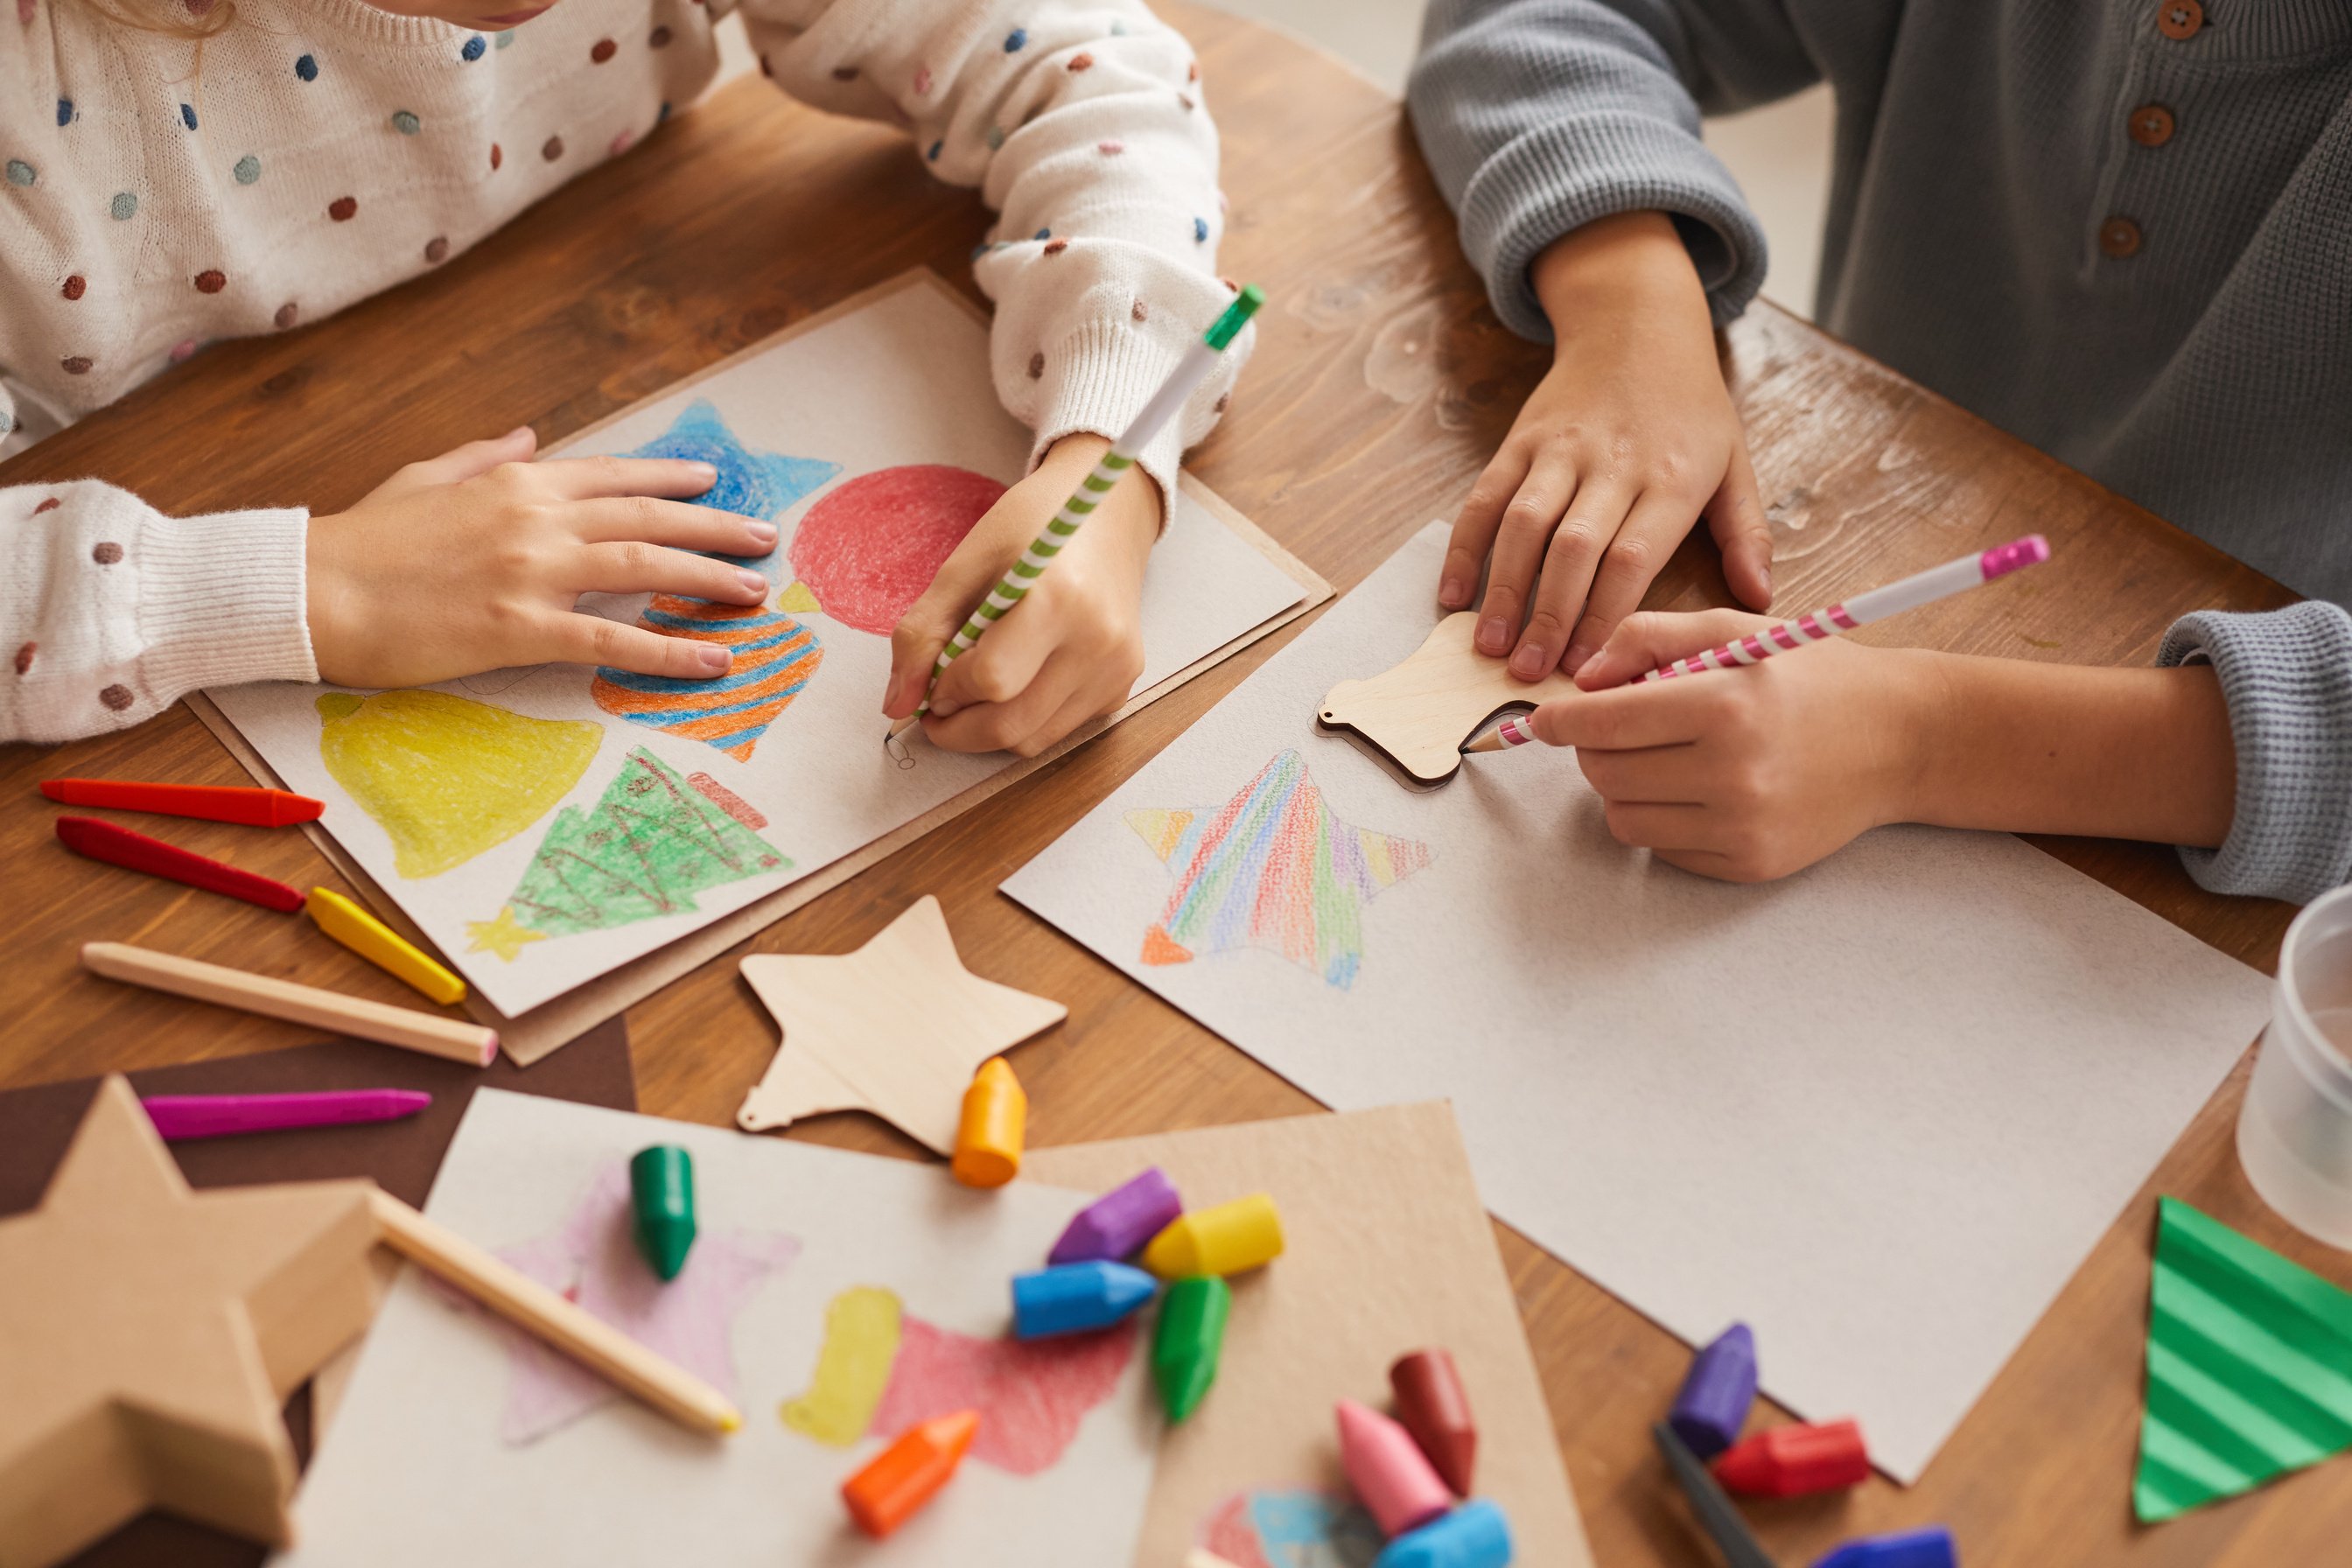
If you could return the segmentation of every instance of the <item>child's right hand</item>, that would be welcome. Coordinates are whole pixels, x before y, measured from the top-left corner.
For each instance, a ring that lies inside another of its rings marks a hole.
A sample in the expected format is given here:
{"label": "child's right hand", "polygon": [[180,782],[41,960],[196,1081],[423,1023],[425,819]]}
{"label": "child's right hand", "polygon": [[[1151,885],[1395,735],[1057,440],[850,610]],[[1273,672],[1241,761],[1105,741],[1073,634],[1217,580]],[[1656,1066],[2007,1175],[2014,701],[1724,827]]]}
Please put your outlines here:
{"label": "child's right hand", "polygon": [[535,434],[529,427],[403,468],[346,512],[310,519],[307,543],[309,628],[321,680],[368,689],[425,684],[506,667],[566,660],[685,679],[724,675],[732,656],[710,643],[667,636],[574,610],[579,595],[665,593],[740,606],[762,604],[770,587],[762,574],[689,552],[710,551],[756,558],[775,546],[773,524],[684,502],[709,489],[716,472],[703,462],[600,457],[533,463]]}
{"label": "child's right hand", "polygon": [[1439,600],[1447,610],[1469,608],[1489,552],[1493,559],[1475,641],[1479,652],[1508,658],[1513,676],[1533,682],[1559,665],[1573,674],[1639,605],[1650,584],[1702,512],[1722,550],[1727,582],[1739,600],[1760,611],[1770,602],[1770,542],[1741,427],[1717,364],[1707,300],[1673,221],[1658,212],[1635,212],[1596,220],[1553,243],[1530,268],[1531,279],[1556,331],[1555,359],[1460,510],[1442,570]]}

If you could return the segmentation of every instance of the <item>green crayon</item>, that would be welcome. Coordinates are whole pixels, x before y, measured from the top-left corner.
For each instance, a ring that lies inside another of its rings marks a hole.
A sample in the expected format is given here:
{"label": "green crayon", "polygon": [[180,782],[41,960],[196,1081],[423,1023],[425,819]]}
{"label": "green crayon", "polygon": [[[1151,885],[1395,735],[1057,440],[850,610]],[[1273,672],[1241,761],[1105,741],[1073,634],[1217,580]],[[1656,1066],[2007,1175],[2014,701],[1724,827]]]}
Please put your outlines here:
{"label": "green crayon", "polygon": [[1162,1302],[1153,1346],[1153,1371],[1170,1422],[1181,1423],[1198,1407],[1214,1381],[1232,1298],[1230,1288],[1221,1276],[1196,1276],[1178,1279],[1168,1289]]}
{"label": "green crayon", "polygon": [[681,1270],[697,1235],[692,1161],[687,1151],[675,1145],[652,1145],[639,1152],[629,1163],[635,1236],[640,1249],[658,1279],[672,1280]]}

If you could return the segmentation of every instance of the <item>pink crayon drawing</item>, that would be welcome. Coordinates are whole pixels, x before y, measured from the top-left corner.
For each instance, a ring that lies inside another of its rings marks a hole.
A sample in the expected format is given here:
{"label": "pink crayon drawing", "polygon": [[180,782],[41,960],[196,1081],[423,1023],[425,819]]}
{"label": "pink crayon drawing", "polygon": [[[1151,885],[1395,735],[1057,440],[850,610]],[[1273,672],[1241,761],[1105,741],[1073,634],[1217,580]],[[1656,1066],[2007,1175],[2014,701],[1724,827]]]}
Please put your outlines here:
{"label": "pink crayon drawing", "polygon": [[1006,486],[984,475],[946,465],[912,465],[877,470],[844,482],[813,504],[799,525],[790,547],[790,560],[798,580],[781,601],[789,610],[810,597],[827,617],[879,637],[889,635],[965,535],[1005,491]]}
{"label": "pink crayon drawing", "polygon": [[688,783],[693,789],[747,828],[757,831],[766,828],[770,822],[765,816],[707,772],[697,772],[688,775]]}
{"label": "pink crayon drawing", "polygon": [[980,1409],[982,1417],[971,1450],[973,1457],[1015,1475],[1035,1475],[1057,1462],[1089,1410],[1108,1398],[1119,1381],[1132,1352],[1136,1331],[1132,1320],[1098,1333],[1070,1339],[1033,1342],[974,1338],[906,1316],[902,1322],[900,1347],[890,1382],[870,1430],[893,1434],[923,1420],[963,1409]]}
{"label": "pink crayon drawing", "polygon": [[[736,1382],[730,1340],[731,1322],[770,1277],[788,1267],[802,1249],[798,1239],[788,1235],[743,1232],[701,1235],[676,1279],[665,1284],[656,1277],[634,1242],[627,1166],[617,1160],[604,1168],[555,1234],[499,1250],[501,1258],[627,1335],[731,1395]],[[610,1383],[519,1331],[509,1329],[511,1370],[499,1436],[510,1446],[529,1445],[622,1394]]]}

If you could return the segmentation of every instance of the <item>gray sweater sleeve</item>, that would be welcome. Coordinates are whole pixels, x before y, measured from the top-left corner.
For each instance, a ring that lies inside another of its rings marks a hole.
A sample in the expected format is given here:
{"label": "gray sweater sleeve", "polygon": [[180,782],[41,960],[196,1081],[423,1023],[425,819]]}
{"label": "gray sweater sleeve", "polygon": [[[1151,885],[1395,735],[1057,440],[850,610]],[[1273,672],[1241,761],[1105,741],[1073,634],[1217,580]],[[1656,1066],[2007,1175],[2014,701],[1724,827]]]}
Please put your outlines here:
{"label": "gray sweater sleeve", "polygon": [[2305,901],[2352,879],[2352,616],[2330,602],[2310,601],[2266,614],[2195,613],[2172,626],[2157,658],[2161,666],[2206,661],[2214,667],[2229,707],[2236,755],[2237,804],[2231,831],[2219,850],[2182,849],[2182,858],[2196,881],[2214,891]]}
{"label": "gray sweater sleeve", "polygon": [[1527,277],[1530,262],[1555,239],[1592,220],[1625,211],[1661,209],[1675,216],[1721,326],[1738,315],[1760,287],[1767,260],[1763,234],[1728,172],[1700,141],[1700,108],[1734,108],[1798,90],[1818,76],[1777,0],[1432,0],[1407,96],[1420,143],[1459,219],[1464,249],[1485,279],[1496,313],[1516,331],[1540,342],[1552,334]]}

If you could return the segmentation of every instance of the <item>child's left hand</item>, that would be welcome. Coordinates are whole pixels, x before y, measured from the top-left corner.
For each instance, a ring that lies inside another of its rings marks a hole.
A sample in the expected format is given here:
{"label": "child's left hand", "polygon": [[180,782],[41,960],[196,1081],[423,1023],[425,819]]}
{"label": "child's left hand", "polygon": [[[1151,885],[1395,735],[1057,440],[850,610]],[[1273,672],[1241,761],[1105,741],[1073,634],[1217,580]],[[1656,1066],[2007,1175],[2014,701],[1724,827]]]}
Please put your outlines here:
{"label": "child's left hand", "polygon": [[[1022,600],[941,674],[924,728],[931,742],[950,751],[1003,750],[1032,757],[1126,700],[1143,666],[1140,596],[1145,566],[1160,529],[1161,502],[1152,479],[1134,471],[1121,480]],[[1057,441],[1036,469],[1009,489],[971,531],[893,633],[893,664],[883,710],[893,721],[912,712],[921,700],[939,652],[1078,486],[1110,444],[1100,436],[1071,435]]]}
{"label": "child's left hand", "polygon": [[1640,613],[1627,618],[1575,678],[1580,692],[1536,708],[1531,727],[1549,744],[1575,746],[1584,776],[1605,801],[1610,831],[1621,841],[1695,873],[1741,882],[1773,879],[1807,867],[1876,825],[1908,819],[1920,756],[1921,717],[1932,710],[1939,655],[1874,648],[1842,641],[1767,658],[1755,666],[1628,685],[1644,672],[1775,623],[1770,618],[1719,609],[1699,614]]}

